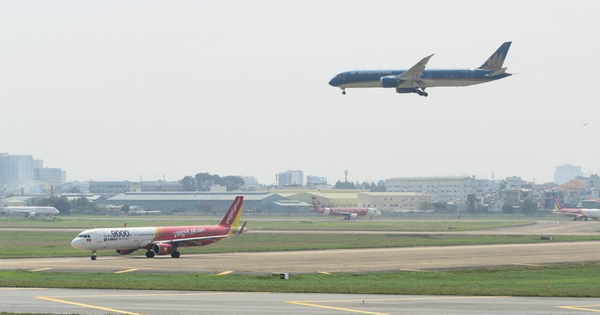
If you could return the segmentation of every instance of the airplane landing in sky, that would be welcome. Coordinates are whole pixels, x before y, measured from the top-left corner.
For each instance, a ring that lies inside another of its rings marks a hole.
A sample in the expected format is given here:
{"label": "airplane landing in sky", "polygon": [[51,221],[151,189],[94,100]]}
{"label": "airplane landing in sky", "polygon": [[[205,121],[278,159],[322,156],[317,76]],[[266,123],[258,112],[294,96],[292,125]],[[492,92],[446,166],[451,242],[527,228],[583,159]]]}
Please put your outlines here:
{"label": "airplane landing in sky", "polygon": [[554,200],[555,208],[555,212],[563,215],[564,216],[568,216],[573,217],[573,221],[582,220],[586,220],[590,218],[594,220],[600,220],[600,209],[596,209],[574,208],[563,208],[557,198],[555,196]]}
{"label": "airplane landing in sky", "polygon": [[245,230],[246,223],[240,227],[240,219],[243,201],[243,196],[237,196],[219,224],[210,226],[179,226],[157,227],[145,227],[129,228],[125,226],[117,228],[101,228],[82,231],[71,243],[73,248],[92,251],[91,259],[96,261],[96,254],[98,250],[110,249],[115,250],[120,255],[127,255],[139,249],[147,249],[146,258],[152,258],[156,255],[165,255],[170,254],[172,258],[179,258],[180,254],[177,248],[181,247],[210,245],[227,237],[242,234]]}
{"label": "airplane landing in sky", "polygon": [[508,69],[502,67],[512,42],[504,42],[478,69],[436,69],[426,70],[425,68],[429,60],[433,54],[424,58],[408,70],[366,70],[348,71],[337,74],[329,83],[332,86],[342,88],[342,94],[346,94],[345,88],[394,88],[397,93],[415,93],[425,97],[429,95],[424,89],[431,87],[452,87],[467,86],[489,82],[504,78],[513,75],[505,72]]}
{"label": "airplane landing in sky", "polygon": [[345,220],[356,218],[360,216],[377,216],[382,215],[380,211],[374,208],[327,208],[323,206],[313,195],[312,200],[313,207],[311,211],[321,214],[325,215],[340,216],[344,216]]}

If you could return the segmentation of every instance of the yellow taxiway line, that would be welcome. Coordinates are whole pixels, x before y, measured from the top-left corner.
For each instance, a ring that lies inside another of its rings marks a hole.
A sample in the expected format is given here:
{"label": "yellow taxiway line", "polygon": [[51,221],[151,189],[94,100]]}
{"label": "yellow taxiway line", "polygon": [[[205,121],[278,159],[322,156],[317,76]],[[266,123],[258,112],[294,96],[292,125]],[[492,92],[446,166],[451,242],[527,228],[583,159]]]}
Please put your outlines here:
{"label": "yellow taxiway line", "polygon": [[115,313],[133,315],[142,315],[144,314],[136,313],[108,308],[93,305],[74,302],[57,299],[48,297],[35,297],[35,298],[61,303],[67,304],[84,307],[87,308],[98,309],[104,311],[112,312]]}

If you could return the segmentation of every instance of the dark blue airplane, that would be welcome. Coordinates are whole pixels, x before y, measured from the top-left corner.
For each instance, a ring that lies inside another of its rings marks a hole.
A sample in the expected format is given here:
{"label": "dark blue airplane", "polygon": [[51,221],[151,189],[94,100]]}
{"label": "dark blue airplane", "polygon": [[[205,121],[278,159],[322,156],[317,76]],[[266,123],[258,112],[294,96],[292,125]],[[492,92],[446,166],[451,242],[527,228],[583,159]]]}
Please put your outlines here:
{"label": "dark blue airplane", "polygon": [[512,42],[504,42],[496,51],[483,65],[476,69],[439,69],[425,70],[426,65],[433,54],[424,58],[408,70],[363,70],[342,72],[329,81],[330,85],[342,89],[342,94],[346,94],[345,88],[394,88],[397,93],[415,93],[425,97],[429,95],[424,89],[431,87],[450,86],[454,87],[474,85],[493,81],[513,75],[505,72],[508,68],[502,66]]}

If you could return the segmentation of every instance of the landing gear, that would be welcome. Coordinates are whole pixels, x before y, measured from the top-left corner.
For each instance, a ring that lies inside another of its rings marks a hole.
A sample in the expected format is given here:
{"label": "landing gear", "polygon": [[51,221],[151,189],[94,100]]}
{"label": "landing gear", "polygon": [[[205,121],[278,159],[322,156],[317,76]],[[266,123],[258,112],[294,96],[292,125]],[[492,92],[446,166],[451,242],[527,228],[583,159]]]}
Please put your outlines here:
{"label": "landing gear", "polygon": [[92,253],[91,260],[96,260],[97,258],[96,253],[97,255],[97,251],[95,250],[93,250]]}
{"label": "landing gear", "polygon": [[415,93],[416,93],[421,96],[427,97],[428,95],[428,93],[424,91],[424,88],[420,90],[418,89],[416,89]]}
{"label": "landing gear", "polygon": [[180,252],[176,251],[174,251],[171,253],[171,257],[174,258],[179,258],[180,256]]}
{"label": "landing gear", "polygon": [[148,258],[152,258],[156,255],[155,254],[152,250],[148,250],[146,253],[146,257]]}
{"label": "landing gear", "polygon": [[345,88],[341,88],[342,90],[342,95],[346,95],[346,93]]}

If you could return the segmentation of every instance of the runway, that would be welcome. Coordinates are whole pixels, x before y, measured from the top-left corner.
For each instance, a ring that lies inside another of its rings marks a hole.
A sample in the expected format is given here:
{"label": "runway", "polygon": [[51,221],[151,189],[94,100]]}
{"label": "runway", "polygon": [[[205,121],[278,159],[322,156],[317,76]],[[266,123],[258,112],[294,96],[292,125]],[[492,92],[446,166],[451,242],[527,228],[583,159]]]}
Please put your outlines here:
{"label": "runway", "polygon": [[140,256],[116,256],[111,252],[103,252],[95,262],[86,257],[77,257],[34,259],[0,259],[0,270],[34,270],[76,272],[116,272],[120,271],[137,272],[183,273],[220,273],[226,271],[243,274],[269,274],[275,272],[283,272],[301,274],[319,272],[378,272],[412,270],[440,270],[511,265],[544,264],[592,261],[600,259],[600,241],[580,242],[485,245],[366,249],[293,251],[195,254],[186,254],[183,250],[181,258],[175,259],[168,256],[160,256],[150,259]]}
{"label": "runway", "polygon": [[536,314],[556,315],[563,314],[584,314],[588,312],[600,312],[600,298],[565,298],[453,296],[425,296],[325,294],[214,292],[114,290],[80,289],[34,289],[0,288],[0,310],[19,313],[105,314],[221,314],[247,314],[251,315],[274,314],[302,315],[309,314],[371,314],[380,315],[403,314],[443,314],[452,315],[475,314],[519,314],[523,315]]}

